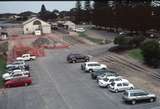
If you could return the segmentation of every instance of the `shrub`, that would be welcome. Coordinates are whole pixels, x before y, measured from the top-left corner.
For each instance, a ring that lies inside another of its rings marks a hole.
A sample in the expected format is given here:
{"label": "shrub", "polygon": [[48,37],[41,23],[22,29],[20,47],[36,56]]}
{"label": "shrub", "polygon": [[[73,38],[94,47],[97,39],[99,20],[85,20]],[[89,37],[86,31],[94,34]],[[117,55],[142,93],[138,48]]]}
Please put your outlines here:
{"label": "shrub", "polygon": [[141,48],[142,52],[143,57],[144,55],[144,60],[146,64],[156,67],[159,66],[160,60],[160,48],[159,44],[157,40],[148,40],[146,41],[142,44],[140,48]]}
{"label": "shrub", "polygon": [[33,42],[34,47],[35,46],[38,46],[47,45],[51,43],[49,39],[45,38],[39,38],[37,39]]}
{"label": "shrub", "polygon": [[5,43],[0,44],[0,52],[2,53],[6,53],[8,50],[8,42],[3,42]]}

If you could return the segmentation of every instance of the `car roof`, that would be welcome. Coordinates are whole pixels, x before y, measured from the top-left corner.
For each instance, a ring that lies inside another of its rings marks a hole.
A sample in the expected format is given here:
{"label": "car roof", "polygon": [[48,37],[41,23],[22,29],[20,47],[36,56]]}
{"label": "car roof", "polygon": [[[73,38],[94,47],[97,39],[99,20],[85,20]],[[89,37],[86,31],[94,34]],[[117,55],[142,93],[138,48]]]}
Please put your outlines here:
{"label": "car roof", "polygon": [[85,62],[85,64],[99,64],[99,62]]}
{"label": "car roof", "polygon": [[116,76],[109,76],[106,78],[110,79],[115,78],[120,78]]}
{"label": "car roof", "polygon": [[83,55],[85,54],[77,53],[70,53],[69,56],[74,55]]}
{"label": "car roof", "polygon": [[115,84],[122,83],[129,83],[129,81],[114,81]]}
{"label": "car roof", "polygon": [[140,89],[134,89],[130,90],[126,90],[126,92],[130,93],[141,92],[146,92],[144,90]]}

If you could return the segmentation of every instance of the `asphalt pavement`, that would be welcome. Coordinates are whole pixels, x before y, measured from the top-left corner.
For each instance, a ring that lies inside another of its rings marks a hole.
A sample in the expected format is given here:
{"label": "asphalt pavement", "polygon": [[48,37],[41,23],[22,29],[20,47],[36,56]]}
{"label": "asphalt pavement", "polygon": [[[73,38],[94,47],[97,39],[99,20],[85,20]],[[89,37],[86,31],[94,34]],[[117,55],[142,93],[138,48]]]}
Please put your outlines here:
{"label": "asphalt pavement", "polygon": [[[35,61],[31,62],[32,70],[31,70],[33,81],[33,85],[26,87],[12,88],[6,89],[5,94],[0,94],[0,109],[156,109],[160,108],[160,101],[158,100],[153,103],[142,103],[134,105],[128,105],[122,102],[122,93],[113,93],[104,88],[100,88],[97,84],[95,80],[92,80],[89,73],[85,73],[80,70],[80,63],[70,64],[66,62],[66,56],[71,52],[83,52],[89,54],[94,55],[94,53],[86,47],[75,46],[68,49],[64,49],[50,50],[47,51],[47,56],[45,57],[39,58]],[[94,57],[91,58],[94,60]]]}

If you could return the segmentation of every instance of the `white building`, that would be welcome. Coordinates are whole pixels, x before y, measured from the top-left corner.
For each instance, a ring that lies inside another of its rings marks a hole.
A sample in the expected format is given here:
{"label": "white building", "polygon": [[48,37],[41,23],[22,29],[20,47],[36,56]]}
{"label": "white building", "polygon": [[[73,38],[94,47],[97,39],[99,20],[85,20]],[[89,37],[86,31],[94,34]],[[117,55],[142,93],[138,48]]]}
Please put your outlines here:
{"label": "white building", "polygon": [[28,20],[23,23],[23,30],[24,34],[31,34],[35,33],[36,30],[40,30],[42,34],[43,33],[51,33],[51,25],[50,24],[35,17],[32,18]]}
{"label": "white building", "polygon": [[8,33],[4,32],[2,32],[1,31],[0,40],[4,40],[8,39]]}

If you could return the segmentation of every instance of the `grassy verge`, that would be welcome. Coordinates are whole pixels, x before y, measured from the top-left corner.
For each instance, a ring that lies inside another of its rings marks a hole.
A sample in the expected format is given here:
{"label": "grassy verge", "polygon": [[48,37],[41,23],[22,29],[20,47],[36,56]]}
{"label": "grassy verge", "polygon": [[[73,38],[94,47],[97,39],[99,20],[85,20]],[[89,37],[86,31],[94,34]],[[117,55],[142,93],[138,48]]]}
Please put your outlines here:
{"label": "grassy verge", "polygon": [[133,49],[129,51],[128,50],[128,55],[133,58],[140,61],[143,61],[144,58],[142,54],[140,49]]}
{"label": "grassy verge", "polygon": [[105,44],[109,43],[109,41],[105,41],[105,43],[103,39],[101,39],[93,38],[88,36],[83,32],[81,33],[79,33],[79,37],[82,37],[87,39],[95,43],[100,44]]}
{"label": "grassy verge", "polygon": [[3,82],[2,75],[5,71],[6,62],[5,59],[4,60],[1,56],[0,59],[0,87],[4,86],[3,85]]}

